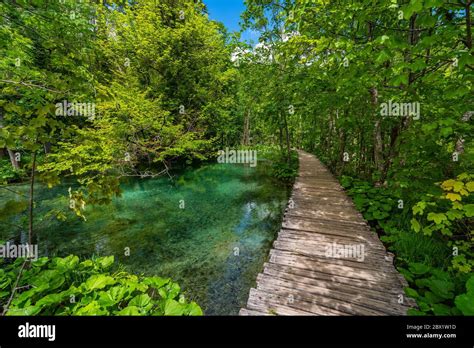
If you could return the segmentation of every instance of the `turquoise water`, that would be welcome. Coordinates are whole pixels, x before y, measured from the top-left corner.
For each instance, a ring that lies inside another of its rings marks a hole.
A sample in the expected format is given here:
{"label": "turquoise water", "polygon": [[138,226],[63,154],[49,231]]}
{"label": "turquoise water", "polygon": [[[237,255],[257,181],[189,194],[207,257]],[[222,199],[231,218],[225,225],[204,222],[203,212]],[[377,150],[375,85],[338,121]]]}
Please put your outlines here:
{"label": "turquoise water", "polygon": [[[72,254],[88,257],[95,255],[113,255],[132,272],[170,277],[181,285],[187,297],[199,303],[207,315],[234,315],[245,305],[250,287],[254,286],[257,273],[261,270],[271,245],[280,226],[283,210],[288,198],[288,188],[269,176],[267,167],[263,161],[255,168],[242,165],[222,164],[210,164],[197,169],[184,170],[172,180],[167,177],[145,180],[134,180],[124,184],[122,197],[114,199],[112,204],[104,206],[86,206],[86,222],[70,215],[66,223],[44,215],[53,208],[63,208],[68,206],[68,186],[62,186],[49,190],[38,186],[36,232],[41,256],[64,256]],[[6,240],[13,237],[21,239],[19,231],[5,222],[1,226],[0,239]],[[8,191],[0,190],[0,210],[12,196]],[[7,222],[18,224],[24,223],[25,216],[23,212]],[[23,191],[24,187],[15,187],[15,190]],[[131,255],[125,255],[128,249]]]}

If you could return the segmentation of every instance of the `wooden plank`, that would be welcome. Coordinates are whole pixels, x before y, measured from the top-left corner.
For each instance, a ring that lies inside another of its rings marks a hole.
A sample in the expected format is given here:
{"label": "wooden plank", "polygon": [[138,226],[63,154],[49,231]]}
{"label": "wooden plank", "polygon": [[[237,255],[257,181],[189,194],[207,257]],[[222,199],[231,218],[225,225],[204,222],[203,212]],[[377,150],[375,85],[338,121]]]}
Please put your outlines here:
{"label": "wooden plank", "polygon": [[272,315],[286,315],[305,316],[314,315],[314,313],[306,310],[302,310],[286,304],[284,299],[279,298],[275,295],[266,293],[253,288],[250,291],[247,306],[249,309],[265,313]]}
{"label": "wooden plank", "polygon": [[356,303],[345,301],[340,298],[333,298],[336,296],[336,291],[331,291],[333,297],[327,297],[327,295],[321,295],[321,291],[317,291],[316,288],[312,288],[312,292],[310,292],[306,289],[301,290],[301,287],[298,287],[296,283],[292,284],[292,288],[285,287],[285,281],[279,281],[274,277],[272,282],[269,282],[264,279],[259,280],[257,288],[258,290],[280,295],[282,298],[286,298],[288,302],[292,302],[293,306],[304,306],[308,303],[310,303],[318,306],[318,310],[324,309],[324,314],[316,313],[314,314],[325,315],[332,315],[328,313],[330,310],[334,311],[334,315],[374,315],[386,315],[391,313],[375,309],[367,308]]}
{"label": "wooden plank", "polygon": [[265,263],[263,273],[271,276],[277,278],[285,279],[296,282],[325,288],[338,290],[349,294],[356,295],[362,293],[367,297],[379,300],[387,300],[392,303],[398,303],[401,289],[385,288],[381,284],[366,282],[368,281],[359,282],[351,278],[347,278],[328,276],[324,273],[303,271],[299,272],[292,269],[269,263]]}
{"label": "wooden plank", "polygon": [[317,234],[328,237],[333,236],[336,238],[349,238],[358,240],[362,240],[362,239],[370,241],[373,243],[377,244],[377,235],[373,232],[364,228],[355,225],[351,228],[344,227],[327,224],[315,224],[307,223],[303,221],[296,221],[290,219],[282,221],[282,230],[291,231],[295,233]]}
{"label": "wooden plank", "polygon": [[336,217],[336,219],[330,219],[322,217],[310,216],[304,216],[301,214],[297,215],[293,214],[289,211],[284,217],[285,222],[290,220],[295,221],[305,222],[316,225],[318,224],[327,226],[329,228],[350,228],[348,229],[356,228],[357,226],[364,230],[370,231],[370,229],[366,222],[362,220],[341,220]]}
{"label": "wooden plank", "polygon": [[259,274],[257,281],[257,289],[266,289],[267,291],[273,287],[277,289],[283,289],[282,294],[286,293],[286,296],[293,295],[291,300],[296,301],[302,298],[311,299],[320,305],[324,306],[353,315],[361,314],[362,315],[374,315],[383,314],[402,315],[406,314],[407,308],[400,307],[396,301],[394,303],[385,299],[380,299],[368,298],[364,293],[352,294],[345,293],[339,290],[305,284],[263,274]]}
{"label": "wooden plank", "polygon": [[248,309],[242,308],[239,313],[240,316],[270,316],[271,314],[258,311],[254,310],[250,310]]}
{"label": "wooden plank", "polygon": [[307,219],[299,217],[294,217],[289,215],[284,217],[282,225],[284,228],[298,230],[308,231],[312,231],[320,233],[333,234],[350,234],[355,235],[361,233],[372,234],[369,227],[364,224],[350,224],[339,221],[334,221],[321,219],[317,220],[311,219]]}
{"label": "wooden plank", "polygon": [[[344,315],[344,312],[335,311],[321,306],[312,302],[302,300],[298,301],[293,301],[287,296],[280,294],[276,291],[271,293],[263,290],[251,289],[248,308],[259,308],[264,311],[272,314],[283,315],[296,315],[300,316],[317,315]],[[283,313],[292,313],[290,314],[281,314]]]}
{"label": "wooden plank", "polygon": [[345,204],[332,204],[325,202],[316,202],[304,201],[300,200],[295,202],[290,206],[288,208],[288,212],[295,210],[303,212],[308,211],[321,211],[333,214],[335,209],[338,213],[342,213],[349,214],[351,218],[360,214],[354,206]]}
{"label": "wooden plank", "polygon": [[275,249],[270,250],[270,258],[269,262],[273,263],[289,265],[300,268],[311,270],[318,269],[326,272],[330,274],[340,274],[356,278],[359,277],[363,279],[390,282],[399,282],[395,275],[395,272],[388,272],[389,268],[382,268],[382,265],[367,265],[358,262],[340,259],[311,257],[293,252],[291,252]]}
{"label": "wooden plank", "polygon": [[333,246],[334,243],[338,245],[347,246],[355,246],[364,245],[365,251],[370,251],[370,255],[379,255],[383,257],[388,255],[382,244],[377,243],[370,236],[363,236],[345,235],[343,236],[331,234],[323,234],[314,232],[310,232],[298,230],[282,229],[277,237],[293,242],[303,242],[301,244],[316,247],[321,245],[325,246]]}
{"label": "wooden plank", "polygon": [[399,287],[394,287],[392,283],[386,283],[357,278],[346,276],[330,274],[316,270],[315,271],[297,268],[289,266],[270,263],[265,263],[264,268],[264,273],[281,275],[281,273],[274,273],[278,271],[286,274],[303,278],[311,279],[312,281],[319,282],[321,281],[330,283],[337,287],[350,285],[357,287],[359,290],[364,292],[372,290],[381,292],[385,294],[393,294],[397,296],[404,291]]}
{"label": "wooden plank", "polygon": [[[316,244],[304,243],[304,241],[297,241],[278,237],[273,244],[274,249],[291,252],[295,254],[302,255],[311,258],[325,259],[331,263],[352,265],[356,263],[357,267],[374,269],[373,265],[376,265],[378,269],[382,268],[388,271],[391,270],[392,265],[389,259],[385,259],[383,255],[372,252],[366,245],[360,243],[358,244],[338,244],[324,243]],[[339,260],[342,262],[332,262],[332,260]]]}
{"label": "wooden plank", "polygon": [[319,243],[331,243],[348,244],[363,243],[370,246],[372,252],[378,252],[384,255],[386,254],[385,248],[380,244],[375,242],[372,238],[368,236],[358,235],[350,235],[324,234],[320,233],[298,230],[284,229],[283,227],[278,235],[278,238],[292,239],[299,240],[312,244]]}
{"label": "wooden plank", "polygon": [[315,209],[305,209],[301,208],[295,209],[289,209],[285,215],[287,217],[295,216],[298,217],[304,217],[307,219],[317,219],[330,220],[334,220],[356,224],[365,224],[362,222],[352,220],[356,217],[352,213],[344,211],[339,211],[335,212],[324,209],[319,210]]}
{"label": "wooden plank", "polygon": [[355,207],[351,201],[344,197],[336,198],[338,197],[331,197],[323,196],[316,199],[312,196],[308,195],[307,196],[303,195],[295,195],[295,194],[290,197],[290,203],[292,200],[294,205],[296,201],[300,205],[307,205],[314,204],[325,205],[329,207],[334,206]]}

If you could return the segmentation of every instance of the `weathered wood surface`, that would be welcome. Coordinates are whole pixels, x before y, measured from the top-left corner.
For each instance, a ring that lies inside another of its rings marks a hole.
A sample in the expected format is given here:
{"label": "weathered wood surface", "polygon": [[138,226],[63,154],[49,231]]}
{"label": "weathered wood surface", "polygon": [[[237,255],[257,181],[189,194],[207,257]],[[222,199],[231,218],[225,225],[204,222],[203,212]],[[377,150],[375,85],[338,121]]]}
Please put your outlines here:
{"label": "weathered wood surface", "polygon": [[258,275],[256,288],[251,288],[246,308],[241,308],[240,315],[405,315],[408,308],[414,306],[414,301],[405,296],[403,289],[407,284],[403,277],[398,273],[393,264],[393,256],[388,253],[376,234],[372,232],[366,222],[333,176],[316,157],[299,150],[300,171],[287,207],[281,229],[270,253],[268,262],[264,266],[263,272]]}

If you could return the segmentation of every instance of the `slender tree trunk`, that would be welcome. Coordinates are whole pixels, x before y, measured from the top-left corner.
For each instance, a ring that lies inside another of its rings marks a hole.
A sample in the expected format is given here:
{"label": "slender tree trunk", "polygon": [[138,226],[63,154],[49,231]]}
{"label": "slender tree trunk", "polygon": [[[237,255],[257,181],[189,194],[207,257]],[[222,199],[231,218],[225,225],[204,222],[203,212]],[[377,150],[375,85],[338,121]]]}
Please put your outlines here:
{"label": "slender tree trunk", "polygon": [[[381,125],[381,118],[378,112],[378,90],[376,86],[373,86],[370,90],[372,109],[373,107],[373,114],[375,119],[374,132],[373,136],[374,140],[374,146],[373,150],[375,169],[381,173],[383,169],[383,141]],[[369,41],[372,42],[374,38],[374,24],[369,21],[368,28],[368,33]]]}
{"label": "slender tree trunk", "polygon": [[19,170],[20,168],[19,163],[16,158],[16,155],[11,149],[7,148],[7,150],[12,166],[14,170]]}
{"label": "slender tree trunk", "polygon": [[342,129],[340,130],[339,139],[340,144],[339,149],[339,154],[338,159],[339,157],[340,164],[338,167],[337,175],[341,175],[342,172],[345,164],[345,163],[342,159],[343,159],[346,146],[346,132]]}
{"label": "slender tree trunk", "polygon": [[381,127],[381,119],[378,113],[378,91],[375,87],[370,90],[371,96],[371,100],[374,112],[375,119],[374,136],[374,160],[375,166],[378,171],[382,172],[383,168],[383,143]]}
{"label": "slender tree trunk", "polygon": [[250,110],[248,110],[245,112],[244,123],[244,128],[243,132],[242,145],[246,146],[250,145]]}
{"label": "slender tree trunk", "polygon": [[365,168],[366,158],[364,142],[364,134],[363,129],[360,129],[359,132],[359,151],[360,155],[358,167],[358,172],[364,173],[365,176]]}
{"label": "slender tree trunk", "polygon": [[289,131],[287,119],[288,118],[284,115],[283,117],[285,130],[286,140],[286,148],[287,162],[289,166],[291,163],[291,145]]}
{"label": "slender tree trunk", "polygon": [[36,150],[33,154],[31,173],[30,182],[29,203],[29,221],[28,238],[30,247],[32,245],[33,229],[33,219],[34,197],[34,187],[35,179],[36,157],[37,155]]}
{"label": "slender tree trunk", "polygon": [[396,147],[397,141],[402,125],[400,124],[394,127],[393,127],[391,131],[389,148],[387,157],[383,166],[382,173],[381,171],[380,183],[382,183],[386,180],[389,169],[393,161],[397,154]]}
{"label": "slender tree trunk", "polygon": [[[467,0],[465,9],[466,11],[466,45],[470,51],[472,48],[472,29],[471,10],[472,0]],[[474,54],[472,51],[471,54]]]}
{"label": "slender tree trunk", "polygon": [[280,152],[283,152],[283,128],[281,124],[281,120],[279,123],[279,142]]}
{"label": "slender tree trunk", "polygon": [[46,144],[45,142],[43,146],[44,148],[44,152],[45,154],[49,154],[51,151],[51,144],[50,142],[46,142]]}
{"label": "slender tree trunk", "polygon": [[[464,144],[465,140],[461,137],[456,142],[455,151],[459,154],[463,154],[465,150],[464,148]],[[462,120],[464,122],[469,122],[471,118],[474,114],[474,111],[468,111],[463,115]]]}

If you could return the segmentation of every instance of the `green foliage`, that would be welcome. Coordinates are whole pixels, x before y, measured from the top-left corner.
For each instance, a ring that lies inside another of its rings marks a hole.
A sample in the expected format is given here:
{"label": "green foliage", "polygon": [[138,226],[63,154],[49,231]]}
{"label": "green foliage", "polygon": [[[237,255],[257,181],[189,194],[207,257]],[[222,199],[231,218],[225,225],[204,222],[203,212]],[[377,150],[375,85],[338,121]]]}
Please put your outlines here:
{"label": "green foliage", "polygon": [[411,227],[414,232],[421,232],[426,235],[430,236],[435,233],[444,239],[449,247],[453,249],[452,267],[455,271],[463,273],[471,273],[474,268],[474,241],[472,229],[472,225],[474,213],[471,209],[474,207],[472,195],[474,188],[473,176],[463,172],[455,179],[446,180],[439,185],[441,189],[441,193],[437,195],[428,194],[412,208],[413,214],[411,221]]}
{"label": "green foliage", "polygon": [[289,183],[293,183],[298,174],[298,155],[296,151],[291,151],[291,161],[289,164],[287,160],[286,154],[275,153],[272,158],[273,163],[272,164],[272,176]]}
{"label": "green foliage", "polygon": [[[220,26],[206,17],[204,4],[185,0],[139,1],[131,3],[86,3],[37,1],[30,4],[8,0],[0,5],[0,29],[2,60],[0,67],[0,149],[22,149],[21,171],[9,171],[7,161],[0,163],[0,181],[8,182],[25,177],[27,165],[33,154],[48,148],[47,155],[37,160],[41,180],[51,187],[70,176],[80,184],[78,192],[87,204],[103,204],[119,193],[119,179],[128,176],[146,177],[164,174],[176,160],[206,159],[211,152],[215,140],[223,136],[227,125],[235,126],[235,117],[229,113],[234,107],[233,99],[235,71],[229,59],[230,50]],[[57,114],[56,104],[65,101],[92,102],[95,106],[95,115],[88,117],[81,115],[74,117]]]}
{"label": "green foliage", "polygon": [[474,316],[474,275],[467,280],[466,285],[466,290],[467,290],[466,294],[463,294],[456,297],[455,302],[457,308],[465,315],[467,315]]}
{"label": "green foliage", "polygon": [[[75,316],[142,315],[152,315],[161,316],[202,315],[202,311],[196,303],[187,301],[181,291],[179,285],[166,278],[138,276],[126,272],[119,267],[115,266],[113,256],[85,260],[81,262],[77,256],[71,255],[64,258],[41,258],[35,261],[28,261],[18,286],[18,290],[15,295],[8,310],[7,315],[71,315]],[[20,268],[24,260],[18,258],[14,263],[8,264],[2,263],[0,270],[0,305],[5,306],[9,298]]]}
{"label": "green foliage", "polygon": [[14,182],[24,177],[26,173],[23,169],[17,170],[15,170],[12,166],[10,161],[6,159],[1,159],[0,157],[0,185],[5,185],[9,183],[10,182]]}
{"label": "green foliage", "polygon": [[[413,207],[413,213],[414,217],[411,221],[413,230],[416,232],[422,231],[425,235],[431,235],[435,232],[448,236],[453,236],[453,230],[457,230],[466,226],[467,220],[474,216],[474,204],[472,204],[472,198],[471,194],[474,190],[474,181],[470,181],[474,176],[464,173],[457,177],[457,180],[452,179],[444,181],[440,186],[442,190],[441,194],[436,196],[431,194],[427,195]],[[421,217],[416,218],[417,214]]]}
{"label": "green foliage", "polygon": [[412,286],[405,289],[406,295],[415,299],[419,308],[409,310],[409,315],[474,315],[473,307],[474,293],[474,276],[471,276],[464,285],[464,281],[467,277],[461,277],[455,276],[451,273],[445,272],[439,269],[428,266],[422,263],[410,263],[408,269],[400,268],[399,269]]}
{"label": "green foliage", "polygon": [[369,221],[376,220],[380,222],[388,218],[393,210],[397,209],[398,205],[398,200],[393,197],[386,189],[379,187],[373,187],[369,182],[359,181],[346,176],[341,177],[341,185],[346,189],[348,194],[353,198],[353,201],[359,211],[363,213],[364,218]]}
{"label": "green foliage", "polygon": [[[465,293],[464,283],[467,275],[472,274],[473,252],[473,239],[468,232],[469,220],[464,209],[462,196],[466,202],[471,199],[469,192],[471,175],[462,174],[455,180],[448,180],[439,185],[442,190],[437,194],[427,193],[425,199],[412,205],[408,205],[410,193],[399,191],[396,187],[384,186],[375,187],[369,183],[346,176],[341,177],[341,184],[352,198],[357,208],[371,224],[375,228],[383,234],[381,238],[397,256],[396,262],[399,269],[411,286],[406,289],[406,295],[416,300],[418,308],[409,310],[409,315],[468,315],[470,308],[469,301],[472,295],[469,291]],[[417,233],[426,229],[426,225],[431,226],[430,233]],[[448,195],[451,193],[459,193],[459,197]],[[458,215],[450,210],[459,211]],[[413,208],[408,210],[405,205]]]}

